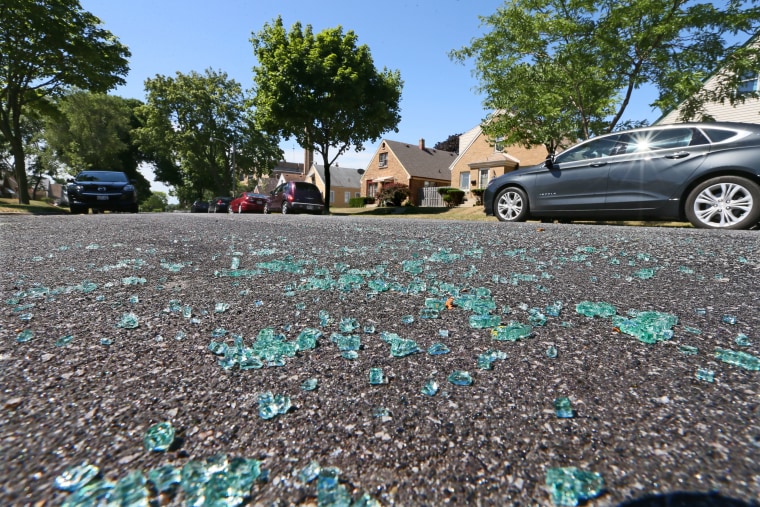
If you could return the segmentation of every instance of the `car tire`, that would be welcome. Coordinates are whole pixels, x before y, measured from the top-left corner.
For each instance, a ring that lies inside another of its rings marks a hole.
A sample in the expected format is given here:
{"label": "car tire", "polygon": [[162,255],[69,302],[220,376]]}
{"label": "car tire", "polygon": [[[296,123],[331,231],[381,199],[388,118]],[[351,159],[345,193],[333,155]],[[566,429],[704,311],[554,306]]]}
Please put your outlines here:
{"label": "car tire", "polygon": [[70,205],[70,214],[86,214],[87,212],[88,211],[86,207],[74,205]]}
{"label": "car tire", "polygon": [[289,212],[288,205],[287,203],[283,203],[282,205],[281,212],[282,214],[286,214]]}
{"label": "car tire", "polygon": [[268,214],[270,213],[269,204],[267,203],[266,202],[262,211],[263,214]]}
{"label": "car tire", "polygon": [[507,187],[499,192],[494,201],[494,213],[498,220],[506,222],[522,222],[527,220],[529,212],[529,205],[527,195],[522,189],[515,187]]}
{"label": "car tire", "polygon": [[685,201],[685,214],[690,223],[696,228],[721,229],[747,229],[752,227],[760,221],[760,186],[751,180],[736,176],[720,176],[704,181],[692,190]]}

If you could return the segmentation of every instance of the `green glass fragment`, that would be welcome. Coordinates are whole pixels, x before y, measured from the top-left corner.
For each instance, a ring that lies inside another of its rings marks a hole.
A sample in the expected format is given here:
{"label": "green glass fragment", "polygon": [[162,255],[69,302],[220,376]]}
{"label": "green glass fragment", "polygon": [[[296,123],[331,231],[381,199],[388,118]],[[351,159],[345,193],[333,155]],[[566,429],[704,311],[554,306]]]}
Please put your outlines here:
{"label": "green glass fragment", "polygon": [[405,315],[401,317],[401,322],[404,324],[411,324],[415,321],[414,316],[410,315]]}
{"label": "green glass fragment", "polygon": [[560,397],[555,399],[553,405],[554,405],[555,415],[559,418],[574,418],[574,412],[569,398],[565,397]]}
{"label": "green glass fragment", "polygon": [[122,315],[122,316],[117,326],[118,327],[126,329],[133,329],[139,327],[139,319],[137,315],[131,312]]}
{"label": "green glass fragment", "polygon": [[96,479],[88,483],[75,491],[62,502],[61,507],[84,507],[106,505],[112,505],[107,501],[111,498],[115,485],[112,481]]}
{"label": "green glass fragment", "polygon": [[627,318],[620,316],[613,317],[613,325],[618,328],[621,332],[635,337],[645,343],[651,344],[671,339],[674,333],[672,327],[678,323],[678,319],[675,315],[671,314],[653,311],[637,312],[633,318]]}
{"label": "green glass fragment", "polygon": [[148,473],[148,481],[151,482],[159,493],[164,493],[172,491],[176,487],[178,486],[181,480],[181,470],[171,465],[164,465],[157,468],[151,469]]}
{"label": "green glass fragment", "polygon": [[737,323],[737,319],[735,316],[726,314],[727,315],[723,315],[721,319],[723,323],[729,324],[730,325],[734,325]]}
{"label": "green glass fragment", "polygon": [[601,494],[604,489],[604,481],[600,474],[581,470],[575,467],[563,467],[561,468],[551,468],[547,470],[545,482],[550,489],[552,501],[556,506],[567,506],[574,507],[585,501],[596,497]]}
{"label": "green glass fragment", "polygon": [[380,406],[376,407],[374,407],[372,413],[373,417],[378,418],[390,417],[391,415],[390,411],[387,408]]}
{"label": "green glass fragment", "polygon": [[471,376],[468,371],[455,370],[448,376],[447,380],[452,384],[462,386],[468,386],[472,384],[473,380]]}
{"label": "green glass fragment", "polygon": [[327,467],[321,469],[318,475],[317,482],[317,505],[320,507],[350,507],[352,499],[345,486],[339,483],[339,469],[332,467]]}
{"label": "green glass fragment", "polygon": [[434,396],[438,393],[439,389],[439,385],[437,381],[431,379],[426,381],[421,390],[422,394],[429,396]]}
{"label": "green glass fragment", "polygon": [[284,395],[274,395],[268,391],[261,394],[258,399],[259,405],[259,416],[263,419],[272,419],[278,415],[285,414],[291,407],[291,402],[289,397]]}
{"label": "green glass fragment", "polygon": [[54,480],[54,488],[64,491],[72,492],[77,490],[89,483],[99,475],[99,471],[98,467],[85,462],[80,465],[69,467]]}
{"label": "green glass fragment", "polygon": [[532,326],[522,324],[516,321],[509,321],[507,325],[498,326],[491,330],[491,335],[493,339],[500,341],[516,341],[521,339],[530,337],[533,333],[533,329]]}
{"label": "green glass fragment", "polygon": [[479,355],[477,359],[477,364],[478,368],[486,370],[491,370],[493,363],[497,360],[503,360],[507,358],[507,354],[505,352],[492,349],[484,353]]}
{"label": "green glass fragment", "polygon": [[318,339],[322,336],[322,332],[315,328],[304,328],[299,334],[296,340],[298,350],[308,350],[313,349],[316,347]]}
{"label": "green glass fragment", "polygon": [[546,349],[545,356],[549,358],[556,358],[558,354],[558,351],[556,347],[552,345],[551,345]]}
{"label": "green glass fragment", "polygon": [[26,329],[17,334],[16,338],[16,342],[21,343],[27,342],[33,339],[34,335],[33,331],[29,329]]}
{"label": "green glass fragment", "polygon": [[748,336],[745,334],[741,333],[740,332],[735,339],[735,343],[737,346],[746,347],[751,346],[751,343]]}
{"label": "green glass fragment", "polygon": [[434,319],[438,318],[440,314],[439,310],[432,308],[431,308],[426,307],[421,309],[419,315],[421,319]]}
{"label": "green glass fragment", "polygon": [[149,507],[149,492],[146,486],[146,480],[144,475],[141,471],[135,470],[120,478],[116,483],[109,497],[109,504],[133,507]]}
{"label": "green glass fragment", "polygon": [[680,347],[679,345],[679,350],[682,354],[687,355],[694,355],[698,354],[698,348],[694,346],[686,345],[681,345]]}
{"label": "green glass fragment", "polygon": [[223,313],[227,311],[230,307],[230,304],[222,302],[219,302],[215,304],[214,311],[216,313]]}
{"label": "green glass fragment", "polygon": [[358,358],[358,352],[354,350],[349,350],[341,352],[341,356],[345,359],[352,360],[354,360]]}
{"label": "green glass fragment", "polygon": [[439,355],[446,354],[450,352],[449,348],[443,343],[434,343],[427,349],[427,353],[431,355]]}
{"label": "green glass fragment", "polygon": [[301,385],[301,389],[304,391],[313,391],[317,389],[318,385],[318,379],[314,378],[310,378],[305,380],[304,380],[302,384]]}
{"label": "green glass fragment", "polygon": [[477,314],[475,315],[471,315],[468,320],[470,327],[476,329],[495,328],[501,324],[501,318],[499,315],[481,314]]}
{"label": "green glass fragment", "polygon": [[614,306],[608,303],[602,302],[595,303],[590,301],[584,301],[576,305],[576,312],[590,318],[597,317],[610,317],[616,314],[616,310]]}
{"label": "green glass fragment", "polygon": [[697,380],[704,381],[710,383],[714,382],[714,371],[704,368],[699,368],[696,373],[695,376]]}
{"label": "green glass fragment", "polygon": [[56,340],[55,345],[57,347],[61,347],[65,346],[70,343],[74,339],[73,335],[67,335],[61,337]]}
{"label": "green glass fragment", "polygon": [[316,461],[312,461],[305,466],[305,467],[301,469],[298,475],[300,481],[306,484],[310,483],[317,479],[321,470],[320,464]]}
{"label": "green glass fragment", "polygon": [[150,427],[144,436],[143,440],[145,449],[154,452],[163,452],[169,449],[174,441],[175,435],[175,431],[170,422],[161,422]]}
{"label": "green glass fragment", "polygon": [[726,363],[752,371],[760,371],[760,358],[757,357],[742,351],[734,351],[729,349],[715,348],[715,357],[720,360]]}
{"label": "green glass fragment", "polygon": [[369,383],[372,385],[379,385],[387,383],[387,380],[381,368],[371,368],[369,371]]}

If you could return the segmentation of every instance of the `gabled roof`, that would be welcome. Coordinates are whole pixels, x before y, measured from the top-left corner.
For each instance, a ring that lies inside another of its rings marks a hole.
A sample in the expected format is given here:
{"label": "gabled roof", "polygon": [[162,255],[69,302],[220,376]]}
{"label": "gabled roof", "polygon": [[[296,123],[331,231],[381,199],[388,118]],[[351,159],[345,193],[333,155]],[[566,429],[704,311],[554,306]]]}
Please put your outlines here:
{"label": "gabled roof", "polygon": [[[360,169],[335,166],[330,167],[331,187],[355,188],[360,189],[360,182],[361,178]],[[325,182],[324,171],[324,165],[313,164],[312,167],[317,173],[322,182]]]}
{"label": "gabled roof", "polygon": [[450,180],[451,174],[449,167],[453,160],[457,157],[456,153],[428,148],[426,147],[421,149],[419,145],[395,141],[385,140],[385,144],[394,155],[411,177],[415,177],[429,179]]}
{"label": "gabled roof", "polygon": [[457,157],[452,161],[448,169],[452,171],[455,165],[464,155],[470,147],[478,138],[482,132],[482,128],[479,124],[477,126],[464,133],[459,136],[459,153]]}

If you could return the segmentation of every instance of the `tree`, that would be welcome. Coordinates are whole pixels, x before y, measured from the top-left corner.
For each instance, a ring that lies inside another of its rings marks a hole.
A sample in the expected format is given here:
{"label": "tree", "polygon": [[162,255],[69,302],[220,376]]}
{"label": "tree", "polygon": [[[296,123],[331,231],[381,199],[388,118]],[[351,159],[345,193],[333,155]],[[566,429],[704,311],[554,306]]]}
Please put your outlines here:
{"label": "tree", "polygon": [[[379,72],[375,67],[367,45],[357,45],[358,37],[352,30],[344,34],[341,27],[326,29],[315,35],[310,25],[304,27],[296,22],[288,32],[283,25],[282,18],[278,17],[272,24],[265,24],[262,30],[250,39],[259,65],[254,68],[255,95],[253,101],[256,108],[255,114],[262,126],[287,138],[294,138],[301,147],[321,155],[325,174],[326,196],[330,191],[330,168],[337,158],[352,147],[361,152],[364,142],[378,140],[384,132],[395,130],[400,120],[399,103],[403,84],[398,71],[383,70]],[[329,202],[324,211],[329,214]]]}
{"label": "tree", "polygon": [[0,90],[0,132],[8,140],[13,156],[19,203],[28,204],[29,198],[21,117],[30,109],[42,109],[49,98],[58,96],[70,87],[104,92],[124,82],[122,76],[127,74],[129,52],[112,33],[99,27],[100,20],[80,7],[79,0],[4,0],[0,6]]}
{"label": "tree", "polygon": [[44,135],[47,146],[54,151],[58,159],[65,164],[72,175],[84,170],[105,170],[122,171],[137,182],[138,196],[146,196],[150,194],[150,184],[139,171],[139,165],[148,159],[139,149],[133,139],[132,131],[140,126],[134,110],[142,104],[139,100],[77,90],[62,96],[57,102],[57,113],[48,115]]}
{"label": "tree", "polygon": [[140,205],[141,211],[151,212],[152,211],[159,211],[163,212],[167,210],[168,204],[168,196],[163,192],[159,191],[155,191]]}
{"label": "tree", "polygon": [[458,154],[459,150],[459,137],[463,134],[459,133],[450,135],[446,140],[436,143],[433,147],[437,150],[453,152]]}
{"label": "tree", "polygon": [[256,125],[247,108],[247,98],[237,82],[228,78],[226,73],[206,70],[204,75],[194,72],[187,74],[177,73],[175,78],[160,76],[146,80],[147,103],[137,111],[144,125],[135,132],[141,148],[149,154],[154,162],[156,179],[177,187],[177,195],[186,202],[204,194],[205,190],[212,190],[215,195],[227,195],[237,191],[237,175],[242,174],[267,174],[282,156],[278,137],[271,135]]}
{"label": "tree", "polygon": [[[720,6],[688,0],[526,0],[510,0],[494,14],[480,19],[491,31],[468,46],[451,52],[450,56],[461,63],[473,57],[486,107],[497,112],[482,125],[490,137],[530,146],[544,144],[550,152],[564,142],[612,131],[621,120],[634,92],[646,84],[654,85],[659,95],[652,105],[666,110],[697,94],[705,78],[722,66],[728,65],[730,78],[713,99],[721,97],[732,100],[739,72],[756,64],[758,51],[727,44],[726,37],[740,32],[755,33],[760,19],[760,11],[754,6],[757,0],[729,0]],[[700,110],[698,102],[691,110]]]}

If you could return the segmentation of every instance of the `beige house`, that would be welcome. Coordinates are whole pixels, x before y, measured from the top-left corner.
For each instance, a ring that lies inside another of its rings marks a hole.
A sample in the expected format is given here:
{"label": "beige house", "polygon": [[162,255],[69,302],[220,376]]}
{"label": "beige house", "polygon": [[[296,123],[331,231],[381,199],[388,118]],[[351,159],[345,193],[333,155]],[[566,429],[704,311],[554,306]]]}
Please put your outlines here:
{"label": "beige house", "polygon": [[451,179],[449,167],[456,157],[456,153],[427,148],[424,139],[420,139],[419,143],[413,144],[388,140],[382,141],[361,178],[361,196],[376,197],[387,184],[398,183],[408,185],[410,192],[410,204],[420,205],[420,192],[423,188],[432,187],[449,186]]}
{"label": "beige house", "polygon": [[[711,118],[715,121],[740,122],[756,124],[760,123],[760,99],[754,98],[749,98],[742,103],[731,105],[728,101],[724,103],[716,102],[707,103],[703,112],[704,116]],[[736,92],[737,96],[743,93],[760,91],[760,72],[756,70],[742,77],[742,81]],[[658,125],[679,123],[683,121],[678,117],[681,111],[680,107],[665,114],[654,123]],[[721,78],[726,76],[725,70],[719,70],[704,82],[703,90],[712,90],[716,89]],[[747,44],[760,45],[760,38],[750,39]]]}
{"label": "beige house", "polygon": [[450,186],[465,191],[468,204],[473,205],[476,200],[471,193],[472,189],[480,188],[484,189],[490,180],[507,172],[513,171],[519,167],[537,164],[545,160],[548,154],[545,147],[541,146],[527,148],[517,145],[507,146],[500,142],[491,140],[482,132],[482,127],[478,126],[461,135],[459,139],[459,154],[450,166],[451,179]]}
{"label": "beige house", "polygon": [[310,169],[305,176],[305,180],[314,184],[319,188],[326,202],[329,202],[330,207],[344,208],[349,206],[350,199],[361,195],[361,176],[362,170],[353,168],[348,168],[336,166],[331,166],[330,171],[330,193],[326,196],[325,187],[326,189],[324,170],[324,166],[313,163]]}

